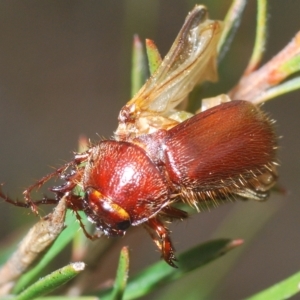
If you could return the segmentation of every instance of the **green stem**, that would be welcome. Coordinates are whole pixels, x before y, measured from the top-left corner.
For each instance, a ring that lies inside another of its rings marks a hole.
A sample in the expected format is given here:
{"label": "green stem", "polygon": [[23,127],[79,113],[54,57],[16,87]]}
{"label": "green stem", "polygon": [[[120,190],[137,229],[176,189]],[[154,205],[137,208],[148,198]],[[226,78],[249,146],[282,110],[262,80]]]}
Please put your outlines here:
{"label": "green stem", "polygon": [[253,50],[252,55],[249,62],[244,74],[245,75],[250,73],[257,69],[261,61],[263,54],[265,50],[267,21],[267,0],[257,0],[257,16],[256,31],[255,42]]}
{"label": "green stem", "polygon": [[224,26],[218,46],[218,61],[220,62],[223,58],[228,50],[231,43],[239,25],[241,20],[243,11],[247,2],[247,0],[234,0],[231,5],[228,11],[224,20]]}

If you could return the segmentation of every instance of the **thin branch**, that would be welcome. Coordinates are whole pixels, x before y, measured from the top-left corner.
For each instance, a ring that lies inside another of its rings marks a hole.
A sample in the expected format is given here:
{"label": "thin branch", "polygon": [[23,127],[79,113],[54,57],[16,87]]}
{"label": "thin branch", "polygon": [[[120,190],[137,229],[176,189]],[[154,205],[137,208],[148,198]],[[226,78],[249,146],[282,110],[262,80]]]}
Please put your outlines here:
{"label": "thin branch", "polygon": [[256,31],[255,42],[251,58],[246,69],[244,73],[244,75],[250,74],[252,72],[257,69],[261,61],[263,54],[265,50],[266,39],[267,23],[267,0],[257,0],[257,16]]}
{"label": "thin branch", "polygon": [[19,245],[8,261],[4,264],[0,270],[0,296],[7,294],[13,287],[17,279],[31,267],[45,252],[52,244],[64,228],[64,222],[66,210],[66,205],[65,200],[63,197],[55,208],[53,212],[44,217],[30,229],[28,233]]}
{"label": "thin branch", "polygon": [[[297,66],[291,67],[290,64],[292,62],[296,63],[300,54],[300,32],[298,32],[291,42],[266,64],[256,71],[242,77],[240,81],[228,94],[231,99],[241,99],[250,101],[257,104],[262,102],[261,95],[266,92],[271,88],[276,86],[294,73],[299,69],[299,63]],[[294,89],[296,89],[294,85]]]}

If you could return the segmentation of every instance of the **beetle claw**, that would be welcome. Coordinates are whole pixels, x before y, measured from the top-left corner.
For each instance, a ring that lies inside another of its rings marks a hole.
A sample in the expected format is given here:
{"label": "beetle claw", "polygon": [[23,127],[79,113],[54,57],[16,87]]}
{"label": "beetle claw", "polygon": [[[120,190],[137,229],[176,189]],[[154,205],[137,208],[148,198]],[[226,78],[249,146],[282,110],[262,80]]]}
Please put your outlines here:
{"label": "beetle claw", "polygon": [[178,260],[175,256],[175,250],[169,235],[169,231],[158,218],[151,218],[153,219],[149,219],[145,225],[146,230],[148,231],[152,239],[161,252],[162,253],[162,257],[171,267],[178,268],[178,266],[174,263]]}

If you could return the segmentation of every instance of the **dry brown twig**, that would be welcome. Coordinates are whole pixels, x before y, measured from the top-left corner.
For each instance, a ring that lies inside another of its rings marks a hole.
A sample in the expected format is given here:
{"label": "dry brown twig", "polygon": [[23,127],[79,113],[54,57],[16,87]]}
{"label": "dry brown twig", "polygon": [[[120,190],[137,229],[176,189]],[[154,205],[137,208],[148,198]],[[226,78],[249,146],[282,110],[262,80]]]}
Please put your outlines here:
{"label": "dry brown twig", "polygon": [[0,270],[0,296],[8,294],[10,292],[18,278],[32,267],[42,256],[45,252],[53,243],[65,227],[64,222],[67,208],[65,199],[63,197],[55,208],[53,212],[44,217],[30,229],[28,233],[20,243],[18,247],[7,262],[2,267]]}
{"label": "dry brown twig", "polygon": [[244,74],[238,83],[228,94],[231,99],[242,99],[250,101],[256,104],[262,103],[263,101],[267,100],[266,94],[272,87],[276,86],[287,78],[293,72],[285,72],[284,66],[288,61],[300,55],[300,32],[298,32],[292,40],[275,56],[268,62],[257,70],[252,70],[252,72]]}

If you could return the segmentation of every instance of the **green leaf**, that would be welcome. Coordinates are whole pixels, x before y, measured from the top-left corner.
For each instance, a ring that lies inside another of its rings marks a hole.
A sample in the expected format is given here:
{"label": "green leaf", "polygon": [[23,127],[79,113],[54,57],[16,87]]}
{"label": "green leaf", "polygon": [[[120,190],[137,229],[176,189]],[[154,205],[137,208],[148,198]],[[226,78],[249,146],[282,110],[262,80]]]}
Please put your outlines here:
{"label": "green leaf", "polygon": [[297,273],[282,281],[261,292],[258,293],[246,299],[247,300],[277,300],[288,299],[296,294],[300,292],[300,272]]}
{"label": "green leaf", "polygon": [[146,49],[149,67],[150,73],[151,75],[157,70],[160,65],[162,61],[162,59],[157,47],[153,41],[149,39],[146,39]]}
{"label": "green leaf", "polygon": [[131,96],[133,97],[143,85],[146,79],[146,62],[145,55],[142,44],[137,34],[134,37],[133,44],[132,64],[131,83]]}
{"label": "green leaf", "polygon": [[[95,296],[84,296],[72,297],[72,298],[69,296],[51,296],[47,297],[35,298],[35,300],[99,300],[99,298]],[[9,299],[7,300],[11,300],[13,299]]]}
{"label": "green leaf", "polygon": [[218,46],[218,61],[220,62],[223,58],[228,50],[236,32],[241,20],[243,11],[247,2],[247,0],[234,0],[226,15],[224,22],[224,26]]}
{"label": "green leaf", "polygon": [[73,278],[79,273],[84,270],[85,266],[84,262],[75,262],[77,263],[72,263],[62,268],[57,270],[46,276],[42,278],[25,290],[14,299],[17,300],[31,300],[37,297],[48,293],[54,290],[67,282]]}
{"label": "green leaf", "polygon": [[254,71],[259,65],[261,61],[263,54],[265,50],[266,37],[267,25],[267,0],[257,0],[257,16],[256,29],[255,42],[251,58],[245,71],[245,74],[248,74]]}
{"label": "green leaf", "polygon": [[126,287],[128,277],[129,267],[129,256],[128,247],[123,247],[120,254],[119,264],[118,267],[117,274],[112,293],[111,300],[121,300],[123,299],[123,295]]}
{"label": "green leaf", "polygon": [[[219,239],[219,240],[212,241],[198,246],[183,253],[178,256],[178,269],[172,268],[163,261],[161,261],[149,267],[130,279],[124,294],[124,299],[136,299],[146,295],[161,286],[180,278],[186,274],[212,261],[221,256],[230,250],[241,244],[240,240]],[[99,294],[100,299],[110,299],[111,289]]]}
{"label": "green leaf", "polygon": [[296,55],[287,61],[285,61],[279,69],[279,73],[280,72],[284,73],[283,77],[287,77],[299,71],[300,69],[300,53],[297,54],[299,55]]}
{"label": "green leaf", "polygon": [[266,91],[260,94],[256,99],[257,102],[261,103],[287,93],[291,92],[300,88],[300,76],[295,78],[294,78],[283,83],[279,85],[269,89]]}
{"label": "green leaf", "polygon": [[[179,299],[184,298],[185,300],[196,299],[221,299],[222,297],[219,293],[219,288],[222,287],[224,281],[241,256],[247,251],[248,247],[252,245],[253,241],[268,222],[282,207],[282,201],[273,201],[265,205],[268,207],[263,208],[256,202],[252,201],[247,203],[238,202],[233,205],[231,210],[223,219],[211,238],[218,238],[232,234],[235,236],[242,237],[245,242],[242,247],[239,248],[224,259],[216,261],[211,265],[203,270],[201,269],[196,270],[186,278],[181,279],[180,285],[172,284],[165,290],[159,299],[164,299],[167,297]],[[186,290],[182,290],[181,285],[184,285]],[[204,278],[199,282],[199,277]]]}

